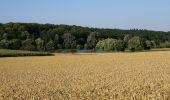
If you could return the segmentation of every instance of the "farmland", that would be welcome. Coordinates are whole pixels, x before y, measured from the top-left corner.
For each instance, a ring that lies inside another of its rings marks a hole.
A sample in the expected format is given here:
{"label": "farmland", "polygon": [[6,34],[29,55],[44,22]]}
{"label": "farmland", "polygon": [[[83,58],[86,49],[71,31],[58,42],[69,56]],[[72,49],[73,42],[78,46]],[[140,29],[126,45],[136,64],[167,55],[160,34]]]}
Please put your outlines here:
{"label": "farmland", "polygon": [[57,53],[55,56],[33,57],[27,57],[5,58],[0,58],[0,99],[8,100],[9,99],[29,99],[33,100],[42,99],[53,100],[51,99],[60,100],[65,100],[69,99],[74,100],[85,99],[89,100],[94,99],[131,99],[138,100],[165,99],[170,99],[170,51],[154,51],[152,52],[118,53],[87,53],[65,54],[61,54]]}

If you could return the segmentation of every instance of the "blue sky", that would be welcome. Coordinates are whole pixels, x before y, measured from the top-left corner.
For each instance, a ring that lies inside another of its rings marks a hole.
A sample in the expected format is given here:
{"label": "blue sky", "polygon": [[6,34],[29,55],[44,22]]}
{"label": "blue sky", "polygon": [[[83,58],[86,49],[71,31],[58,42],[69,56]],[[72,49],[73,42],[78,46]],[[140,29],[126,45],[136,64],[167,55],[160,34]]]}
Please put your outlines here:
{"label": "blue sky", "polygon": [[106,28],[110,28],[131,29],[136,28],[145,29],[165,31],[170,31],[170,0],[0,0],[0,21],[1,23],[12,22],[34,22],[43,23],[62,24],[77,25],[93,27]]}

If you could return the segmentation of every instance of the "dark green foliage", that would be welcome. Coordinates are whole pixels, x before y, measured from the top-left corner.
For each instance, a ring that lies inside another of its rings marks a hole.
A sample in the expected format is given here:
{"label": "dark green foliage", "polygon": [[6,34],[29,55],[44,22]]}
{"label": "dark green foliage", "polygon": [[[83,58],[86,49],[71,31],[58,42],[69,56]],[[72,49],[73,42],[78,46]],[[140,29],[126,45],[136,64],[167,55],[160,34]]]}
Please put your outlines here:
{"label": "dark green foliage", "polygon": [[96,46],[96,49],[108,51],[124,51],[125,49],[125,45],[123,40],[119,40],[113,39],[107,38],[109,39],[101,40],[99,41]]}
{"label": "dark green foliage", "polygon": [[32,39],[27,39],[23,41],[22,44],[21,50],[22,49],[23,50],[27,50],[32,51],[36,50],[35,41]]}
{"label": "dark green foliage", "polygon": [[10,41],[6,40],[8,39],[4,39],[0,41],[0,48],[3,49],[10,49]]}
{"label": "dark green foliage", "polygon": [[11,50],[1,49],[0,52],[0,57],[12,57],[25,56],[52,56],[53,54],[46,52],[41,52],[29,51],[15,50]]}
{"label": "dark green foliage", "polygon": [[53,41],[51,39],[46,45],[46,50],[50,51],[55,49],[55,45]]}
{"label": "dark green foliage", "polygon": [[44,40],[40,39],[42,38],[38,38],[34,41],[36,42],[37,50],[41,51],[44,50]]}
{"label": "dark green foliage", "polygon": [[122,40],[124,40],[124,44],[125,48],[128,48],[128,41],[133,37],[130,35],[125,35],[124,39]]}
{"label": "dark green foliage", "polygon": [[75,38],[72,34],[71,36],[71,33],[66,33],[63,35],[64,45],[65,49],[76,49],[76,43]]}
{"label": "dark green foliage", "polygon": [[59,36],[60,35],[56,34],[54,40],[56,50],[57,49],[58,49],[59,40]]}
{"label": "dark green foliage", "polygon": [[26,31],[22,32],[21,33],[20,38],[21,40],[25,40],[30,37],[30,34]]}
{"label": "dark green foliage", "polygon": [[160,48],[170,48],[170,42],[166,41],[165,43],[160,43]]}
{"label": "dark green foliage", "polygon": [[21,41],[18,39],[12,39],[10,42],[10,47],[11,49],[16,50],[20,49],[21,45]]}
{"label": "dark green foliage", "polygon": [[48,50],[48,45],[51,49],[49,50],[66,49],[89,49],[94,50],[95,48],[98,49],[107,50],[118,51],[122,51],[126,49],[135,50],[141,50],[145,49],[147,50],[153,48],[165,48],[170,47],[169,45],[170,39],[170,32],[152,31],[135,29],[131,30],[109,29],[105,29],[91,28],[72,25],[59,25],[47,24],[27,23],[8,23],[4,24],[0,24],[0,48],[7,49],[14,49],[33,50],[37,50],[39,51],[44,50]]}
{"label": "dark green foliage", "polygon": [[87,47],[88,49],[92,49],[95,48],[97,41],[96,37],[97,33],[95,32],[93,32],[88,36],[87,41]]}
{"label": "dark green foliage", "polygon": [[151,43],[151,48],[156,48],[156,44],[155,41],[150,41]]}
{"label": "dark green foliage", "polygon": [[97,43],[96,48],[97,49],[108,51],[114,51],[115,50],[116,40],[117,39],[113,39],[107,38],[109,39],[101,40]]}
{"label": "dark green foliage", "polygon": [[128,42],[128,46],[129,50],[133,51],[138,50],[142,50],[143,49],[140,37],[136,37],[138,36],[131,38]]}
{"label": "dark green foliage", "polygon": [[147,50],[150,50],[152,48],[152,44],[151,41],[147,40],[145,42],[146,47],[145,45],[145,49]]}
{"label": "dark green foliage", "polygon": [[125,42],[124,41],[119,39],[119,40],[116,41],[115,46],[115,51],[124,51],[126,47],[125,46]]}
{"label": "dark green foliage", "polygon": [[78,50],[83,49],[83,46],[79,44],[78,44],[76,48]]}

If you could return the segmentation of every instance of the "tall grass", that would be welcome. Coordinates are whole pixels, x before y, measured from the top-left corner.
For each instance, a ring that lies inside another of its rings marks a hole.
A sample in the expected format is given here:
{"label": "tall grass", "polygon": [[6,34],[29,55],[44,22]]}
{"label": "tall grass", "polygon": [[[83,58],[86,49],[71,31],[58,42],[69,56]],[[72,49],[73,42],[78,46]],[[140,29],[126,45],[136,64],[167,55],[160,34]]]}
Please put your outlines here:
{"label": "tall grass", "polygon": [[0,57],[12,57],[25,56],[51,56],[54,55],[48,52],[43,52],[29,51],[15,50],[14,50],[0,49]]}

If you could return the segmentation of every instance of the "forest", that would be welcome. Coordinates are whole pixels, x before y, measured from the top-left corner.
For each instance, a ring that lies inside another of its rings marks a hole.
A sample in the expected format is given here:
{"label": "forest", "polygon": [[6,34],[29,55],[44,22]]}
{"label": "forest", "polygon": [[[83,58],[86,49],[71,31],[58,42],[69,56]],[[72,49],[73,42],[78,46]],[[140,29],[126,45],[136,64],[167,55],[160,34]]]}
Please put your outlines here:
{"label": "forest", "polygon": [[47,51],[68,50],[90,50],[119,51],[123,51],[127,50],[132,51],[145,50],[149,50],[153,48],[169,48],[170,46],[170,32],[156,31],[141,29],[128,29],[130,30],[114,29],[94,28],[77,26],[73,25],[59,25],[49,24],[27,23],[15,23],[12,22],[8,23],[0,23],[0,49],[24,50],[35,51]]}

